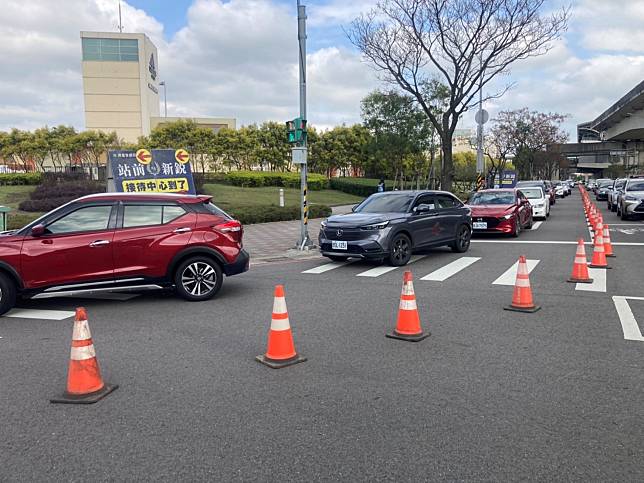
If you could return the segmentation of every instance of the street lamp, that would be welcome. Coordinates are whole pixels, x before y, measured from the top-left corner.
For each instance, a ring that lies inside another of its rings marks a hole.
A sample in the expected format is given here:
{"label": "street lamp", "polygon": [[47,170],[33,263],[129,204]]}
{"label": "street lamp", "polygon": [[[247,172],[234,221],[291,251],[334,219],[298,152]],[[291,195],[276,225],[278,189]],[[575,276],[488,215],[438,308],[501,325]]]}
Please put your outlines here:
{"label": "street lamp", "polygon": [[159,85],[163,87],[164,95],[164,117],[168,118],[167,117],[167,103],[166,86],[166,82],[164,81],[160,81]]}

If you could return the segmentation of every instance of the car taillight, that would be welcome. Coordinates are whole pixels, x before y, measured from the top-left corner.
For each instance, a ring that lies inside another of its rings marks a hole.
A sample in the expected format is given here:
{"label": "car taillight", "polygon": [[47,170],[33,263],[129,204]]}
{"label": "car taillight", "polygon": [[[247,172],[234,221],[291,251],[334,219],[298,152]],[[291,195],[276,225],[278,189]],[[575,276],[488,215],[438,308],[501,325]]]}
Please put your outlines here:
{"label": "car taillight", "polygon": [[236,220],[230,220],[223,223],[218,224],[213,226],[213,229],[219,232],[227,235],[233,240],[240,243],[241,239],[243,230],[240,222]]}

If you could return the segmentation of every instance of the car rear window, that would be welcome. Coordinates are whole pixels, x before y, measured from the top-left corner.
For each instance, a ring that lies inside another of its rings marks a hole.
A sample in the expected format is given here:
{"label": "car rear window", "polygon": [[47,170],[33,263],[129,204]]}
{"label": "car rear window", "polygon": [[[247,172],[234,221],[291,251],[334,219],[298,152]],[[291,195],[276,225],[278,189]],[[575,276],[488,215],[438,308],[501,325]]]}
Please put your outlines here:
{"label": "car rear window", "polygon": [[521,192],[529,199],[539,199],[544,197],[542,189],[537,187],[534,187],[530,188],[521,188]]}
{"label": "car rear window", "polygon": [[202,213],[207,213],[222,217],[229,220],[234,218],[211,202],[206,201],[206,202],[193,205],[196,211]]}

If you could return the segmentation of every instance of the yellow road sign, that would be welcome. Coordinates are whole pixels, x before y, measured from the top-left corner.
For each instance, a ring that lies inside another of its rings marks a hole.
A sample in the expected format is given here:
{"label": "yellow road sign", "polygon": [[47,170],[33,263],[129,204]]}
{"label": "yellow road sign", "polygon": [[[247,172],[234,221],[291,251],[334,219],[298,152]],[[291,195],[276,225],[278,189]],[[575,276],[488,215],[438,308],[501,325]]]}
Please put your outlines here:
{"label": "yellow road sign", "polygon": [[186,164],[189,160],[189,154],[186,150],[182,149],[179,149],[175,151],[175,158],[178,162],[182,164]]}
{"label": "yellow road sign", "polygon": [[145,149],[139,149],[136,153],[136,157],[137,161],[145,165],[149,165],[152,160],[152,157],[151,152]]}

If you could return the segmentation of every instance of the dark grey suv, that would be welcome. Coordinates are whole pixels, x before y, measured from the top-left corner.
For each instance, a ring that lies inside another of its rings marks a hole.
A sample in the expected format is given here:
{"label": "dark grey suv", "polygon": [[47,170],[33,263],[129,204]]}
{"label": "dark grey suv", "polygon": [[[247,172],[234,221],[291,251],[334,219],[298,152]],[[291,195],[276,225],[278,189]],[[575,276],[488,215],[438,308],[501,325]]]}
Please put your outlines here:
{"label": "dark grey suv", "polygon": [[387,260],[391,265],[398,266],[407,264],[414,249],[447,245],[457,252],[464,252],[468,250],[472,232],[471,211],[460,200],[450,193],[439,191],[392,191],[372,195],[354,208],[353,213],[342,215],[335,215],[322,222],[319,237],[319,243],[321,254],[337,262],[353,257],[375,260]]}

